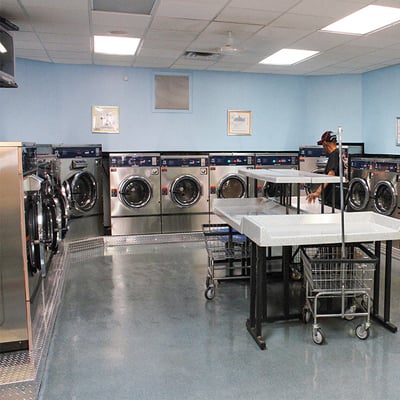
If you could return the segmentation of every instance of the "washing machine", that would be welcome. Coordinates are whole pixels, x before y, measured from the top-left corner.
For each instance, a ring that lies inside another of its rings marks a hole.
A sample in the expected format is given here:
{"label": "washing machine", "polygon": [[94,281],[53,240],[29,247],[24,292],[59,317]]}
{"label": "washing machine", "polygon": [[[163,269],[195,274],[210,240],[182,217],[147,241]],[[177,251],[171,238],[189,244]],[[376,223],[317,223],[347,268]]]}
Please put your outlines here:
{"label": "washing machine", "polygon": [[[270,152],[266,153],[255,153],[255,169],[298,169],[298,152]],[[269,182],[259,182],[257,185],[257,197],[265,197],[278,200],[284,195],[283,186],[280,184]],[[291,190],[292,194],[296,195],[296,185],[292,185]]]}
{"label": "washing machine", "polygon": [[399,169],[400,159],[389,158],[375,159],[375,164],[373,180],[373,207],[376,212],[380,214],[397,218],[400,217],[399,201],[400,189],[399,184],[400,167]]}
{"label": "washing machine", "polygon": [[245,168],[254,169],[254,153],[209,153],[210,173],[209,181],[210,203],[210,224],[221,223],[225,222],[213,213],[213,200],[219,198],[235,198],[254,197],[255,188],[252,185],[254,180],[250,180],[248,185],[247,179],[239,174],[237,170]]}
{"label": "washing machine", "polygon": [[[299,147],[299,170],[302,171],[323,174],[328,161],[328,156],[324,150],[323,146],[317,145],[304,145]],[[320,184],[305,184],[301,186],[301,195],[307,195],[317,190]]]}
{"label": "washing machine", "polygon": [[373,179],[375,171],[374,160],[370,158],[360,157],[355,157],[351,156],[350,161],[349,172],[350,176],[348,192],[348,204],[347,211],[373,211]]}
{"label": "washing machine", "polygon": [[43,253],[41,236],[42,232],[42,218],[40,192],[42,180],[37,174],[37,162],[36,147],[32,144],[17,142],[2,142],[0,146],[0,195],[1,199],[0,250],[1,257],[0,262],[0,352],[19,350],[32,349],[33,342],[32,324],[36,311],[43,300],[39,294],[45,267]]}
{"label": "washing machine", "polygon": [[202,224],[209,224],[209,193],[208,189],[209,181],[208,155],[203,154],[197,155],[172,155],[165,154],[161,156],[161,210],[162,233],[194,232],[202,230]]}
{"label": "washing machine", "polygon": [[74,240],[103,235],[103,195],[102,182],[103,178],[102,163],[102,146],[98,144],[76,145],[63,145],[54,145],[54,153],[58,158],[60,162],[60,181],[67,200],[70,217],[68,233],[66,236],[68,240]]}
{"label": "washing machine", "polygon": [[161,233],[160,183],[160,153],[109,153],[110,204],[111,226],[111,235],[152,234]]}

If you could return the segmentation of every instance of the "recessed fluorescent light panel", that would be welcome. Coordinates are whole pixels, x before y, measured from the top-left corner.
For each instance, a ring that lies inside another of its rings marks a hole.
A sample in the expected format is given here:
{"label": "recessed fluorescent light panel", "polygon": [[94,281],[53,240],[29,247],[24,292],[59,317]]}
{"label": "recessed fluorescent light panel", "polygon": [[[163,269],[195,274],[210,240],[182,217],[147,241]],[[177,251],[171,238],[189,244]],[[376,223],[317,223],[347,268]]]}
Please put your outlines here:
{"label": "recessed fluorescent light panel", "polygon": [[292,65],[306,60],[314,56],[320,52],[318,51],[307,50],[295,49],[288,49],[284,48],[286,49],[282,49],[261,61],[260,60],[260,64],[275,65]]}
{"label": "recessed fluorescent light panel", "polygon": [[400,21],[400,8],[373,5],[369,5],[350,15],[329,25],[322,29],[322,31],[327,31],[337,33],[361,35],[375,31],[394,24]]}
{"label": "recessed fluorescent light panel", "polygon": [[94,52],[99,53],[113,55],[135,55],[137,49],[140,42],[139,38],[126,37],[108,36],[98,36],[94,35]]}

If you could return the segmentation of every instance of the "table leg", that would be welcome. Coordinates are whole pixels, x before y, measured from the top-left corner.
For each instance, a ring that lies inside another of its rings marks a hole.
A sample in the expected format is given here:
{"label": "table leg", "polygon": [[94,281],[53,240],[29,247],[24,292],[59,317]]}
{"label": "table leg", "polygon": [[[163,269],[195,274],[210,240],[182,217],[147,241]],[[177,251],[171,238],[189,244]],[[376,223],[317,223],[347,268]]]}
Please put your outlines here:
{"label": "table leg", "polygon": [[[250,280],[250,316],[246,323],[247,329],[258,345],[263,351],[266,347],[265,340],[262,335],[262,316],[264,307],[262,303],[263,293],[263,281],[262,276],[266,274],[265,261],[265,248],[257,247],[253,242],[253,245],[256,249],[256,257],[252,257],[252,261]],[[252,256],[254,255],[252,251]]]}
{"label": "table leg", "polygon": [[[385,268],[384,289],[384,313],[383,317],[379,315],[379,306],[380,284],[380,274],[376,272],[381,268],[379,264],[376,269],[374,278],[377,279],[374,286],[373,313],[372,317],[387,329],[396,334],[398,328],[394,324],[390,322],[390,312],[391,290],[391,283],[392,261],[392,241],[388,240],[386,243]],[[375,248],[375,254],[380,262],[380,253],[381,245],[376,243]]]}

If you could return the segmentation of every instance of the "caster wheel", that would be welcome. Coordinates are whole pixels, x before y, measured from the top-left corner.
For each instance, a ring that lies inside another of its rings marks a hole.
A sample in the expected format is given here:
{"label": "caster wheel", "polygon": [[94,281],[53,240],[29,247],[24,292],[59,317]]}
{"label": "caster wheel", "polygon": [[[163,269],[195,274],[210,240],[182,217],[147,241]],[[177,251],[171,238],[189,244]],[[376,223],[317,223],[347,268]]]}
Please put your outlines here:
{"label": "caster wheel", "polygon": [[366,328],[364,324],[360,324],[356,327],[355,332],[357,337],[361,340],[366,340],[369,336],[369,329]]}
{"label": "caster wheel", "polygon": [[305,308],[304,307],[302,315],[303,321],[305,324],[309,323],[309,322],[311,318],[311,313],[309,309]]}
{"label": "caster wheel", "polygon": [[345,311],[344,318],[348,321],[350,321],[354,319],[356,317],[353,315],[349,315],[347,314],[352,314],[356,312],[356,306],[354,305],[352,305],[349,309]]}
{"label": "caster wheel", "polygon": [[323,344],[325,340],[325,336],[320,328],[315,328],[317,329],[313,329],[313,331],[312,335],[314,343],[319,345]]}
{"label": "caster wheel", "polygon": [[300,281],[302,278],[302,273],[299,271],[294,270],[294,271],[291,272],[290,276],[292,280],[296,281]]}
{"label": "caster wheel", "polygon": [[215,296],[215,288],[212,286],[208,287],[205,291],[205,293],[204,293],[207,300],[212,300]]}

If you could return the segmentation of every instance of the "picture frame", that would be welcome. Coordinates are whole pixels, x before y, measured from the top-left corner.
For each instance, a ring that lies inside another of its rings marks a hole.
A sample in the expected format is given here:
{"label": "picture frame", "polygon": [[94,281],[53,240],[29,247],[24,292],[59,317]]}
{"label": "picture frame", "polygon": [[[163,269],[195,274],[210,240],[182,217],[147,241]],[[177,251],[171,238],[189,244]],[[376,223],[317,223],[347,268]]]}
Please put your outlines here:
{"label": "picture frame", "polygon": [[396,146],[400,146],[400,117],[397,117],[396,120]]}
{"label": "picture frame", "polygon": [[120,129],[119,122],[119,106],[92,106],[92,133],[119,133]]}
{"label": "picture frame", "polygon": [[228,124],[228,135],[235,135],[233,136],[242,135],[247,135],[245,136],[251,135],[252,131],[252,111],[236,110],[228,110],[228,118],[227,116]]}

